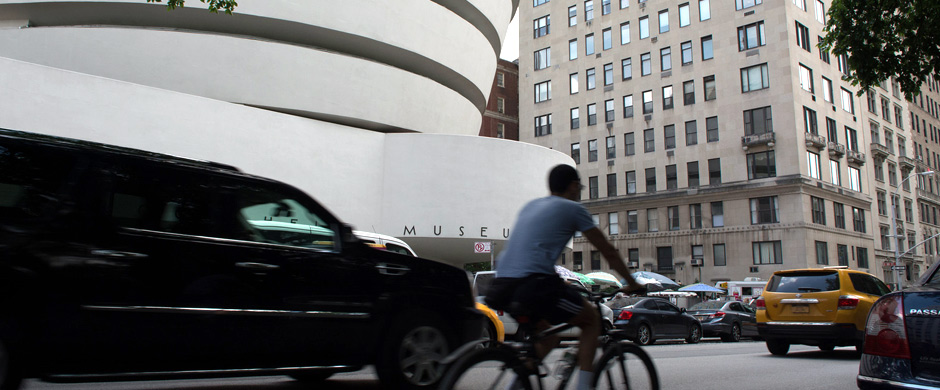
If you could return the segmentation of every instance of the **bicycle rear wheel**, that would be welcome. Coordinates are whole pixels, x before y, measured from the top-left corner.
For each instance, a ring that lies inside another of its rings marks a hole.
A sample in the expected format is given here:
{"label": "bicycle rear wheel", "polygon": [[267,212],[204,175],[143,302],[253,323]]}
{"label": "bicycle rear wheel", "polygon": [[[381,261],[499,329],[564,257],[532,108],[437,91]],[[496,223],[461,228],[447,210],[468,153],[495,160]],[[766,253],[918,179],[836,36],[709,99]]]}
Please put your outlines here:
{"label": "bicycle rear wheel", "polygon": [[512,351],[498,348],[476,349],[459,359],[449,368],[440,384],[439,389],[444,390],[475,390],[479,389],[496,390],[509,389],[512,382],[521,377],[517,389],[532,390],[528,371],[523,367],[521,362]]}
{"label": "bicycle rear wheel", "polygon": [[639,390],[659,390],[659,381],[657,372],[650,356],[638,346],[630,343],[618,343],[608,346],[601,357],[596,363],[594,369],[594,388],[598,390],[620,389]]}

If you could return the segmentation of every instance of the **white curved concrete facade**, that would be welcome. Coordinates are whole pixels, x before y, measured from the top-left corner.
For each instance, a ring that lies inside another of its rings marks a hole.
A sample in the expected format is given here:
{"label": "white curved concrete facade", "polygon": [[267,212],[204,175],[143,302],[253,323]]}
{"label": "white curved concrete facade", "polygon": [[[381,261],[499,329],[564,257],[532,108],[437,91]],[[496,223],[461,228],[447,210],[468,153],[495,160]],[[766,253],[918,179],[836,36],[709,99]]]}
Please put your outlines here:
{"label": "white curved concrete facade", "polygon": [[169,12],[161,5],[138,0],[56,1],[0,0],[0,127],[79,138],[232,164],[248,172],[283,180],[304,189],[357,228],[405,238],[422,255],[456,264],[489,259],[472,254],[473,241],[502,241],[523,201],[546,194],[545,173],[554,164],[572,162],[567,155],[529,144],[476,137],[491,84],[502,39],[518,0],[417,0],[352,2],[269,0],[240,4],[235,15],[219,15],[191,7]]}

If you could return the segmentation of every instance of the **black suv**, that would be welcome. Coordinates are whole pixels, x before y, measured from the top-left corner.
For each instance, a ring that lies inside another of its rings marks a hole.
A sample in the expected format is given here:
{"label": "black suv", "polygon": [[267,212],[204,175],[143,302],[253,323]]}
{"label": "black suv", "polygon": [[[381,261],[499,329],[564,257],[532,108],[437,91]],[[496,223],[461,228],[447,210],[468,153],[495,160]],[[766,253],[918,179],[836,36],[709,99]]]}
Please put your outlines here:
{"label": "black suv", "polygon": [[83,141],[0,129],[0,390],[15,389],[24,376],[64,382],[283,374],[315,382],[340,371],[352,371],[374,363],[384,386],[395,388],[433,388],[443,372],[439,360],[463,343],[478,339],[484,322],[475,308],[466,271],[448,265],[371,248],[354,237],[351,230],[310,197],[289,185],[239,172],[233,167]]}

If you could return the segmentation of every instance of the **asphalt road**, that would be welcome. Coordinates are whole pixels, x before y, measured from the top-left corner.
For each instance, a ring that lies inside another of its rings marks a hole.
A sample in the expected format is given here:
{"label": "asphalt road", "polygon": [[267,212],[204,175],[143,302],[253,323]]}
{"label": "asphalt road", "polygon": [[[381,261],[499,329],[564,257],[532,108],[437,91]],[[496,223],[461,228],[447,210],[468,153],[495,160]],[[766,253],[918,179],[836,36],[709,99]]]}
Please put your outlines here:
{"label": "asphalt road", "polygon": [[[843,390],[856,389],[855,379],[858,369],[858,357],[853,348],[839,348],[831,352],[824,352],[809,346],[792,346],[790,354],[785,357],[772,356],[767,351],[763,342],[722,343],[716,339],[705,339],[701,344],[673,343],[643,347],[653,358],[659,372],[663,389],[725,390],[729,389]],[[72,384],[55,384],[32,380],[26,382],[23,390],[165,390],[298,390],[311,388],[283,376],[193,380]],[[331,390],[382,389],[370,367],[358,372],[336,375],[316,389]],[[561,355],[557,350],[545,360],[552,365]]]}

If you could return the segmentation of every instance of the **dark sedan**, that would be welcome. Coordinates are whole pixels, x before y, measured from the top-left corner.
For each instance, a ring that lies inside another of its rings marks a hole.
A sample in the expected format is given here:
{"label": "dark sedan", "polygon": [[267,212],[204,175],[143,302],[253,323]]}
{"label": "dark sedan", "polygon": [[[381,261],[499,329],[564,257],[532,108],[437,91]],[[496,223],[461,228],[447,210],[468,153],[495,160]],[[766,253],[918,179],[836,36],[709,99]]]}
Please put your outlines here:
{"label": "dark sedan", "polygon": [[931,267],[915,286],[883,296],[873,306],[868,317],[864,345],[857,380],[859,389],[940,389],[940,306],[940,261]]}
{"label": "dark sedan", "polygon": [[665,299],[650,297],[633,297],[631,298],[617,298],[606,303],[613,311],[615,328],[622,330],[624,337],[641,345],[651,344],[660,339],[684,339],[689,343],[698,343],[702,336],[702,326],[696,318],[686,313],[685,309],[680,309]]}
{"label": "dark sedan", "polygon": [[756,325],[756,311],[738,301],[724,301],[714,300],[698,303],[688,309],[688,313],[697,318],[702,324],[703,336],[708,337],[721,337],[722,341],[729,342],[737,342],[743,337],[757,337],[758,333]]}

